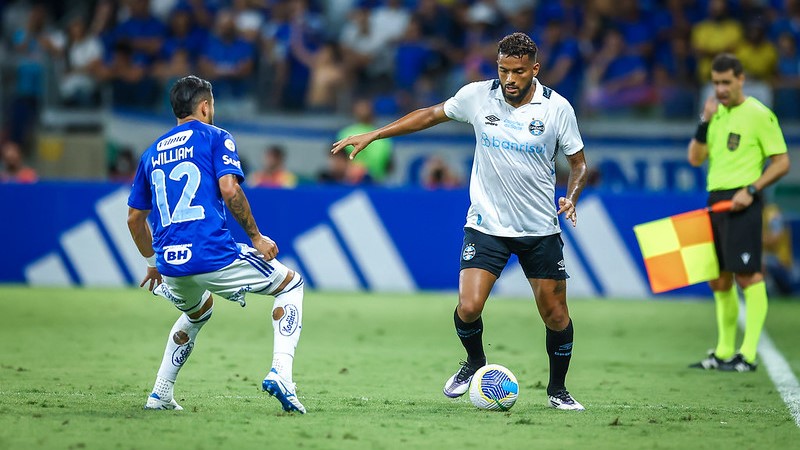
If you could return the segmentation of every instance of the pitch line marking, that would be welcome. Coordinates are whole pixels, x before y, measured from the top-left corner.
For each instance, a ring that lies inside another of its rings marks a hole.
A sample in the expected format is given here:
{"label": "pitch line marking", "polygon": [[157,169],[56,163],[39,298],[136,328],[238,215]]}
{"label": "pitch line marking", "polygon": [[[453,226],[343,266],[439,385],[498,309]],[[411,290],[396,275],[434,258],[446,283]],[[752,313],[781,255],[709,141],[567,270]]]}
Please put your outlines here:
{"label": "pitch line marking", "polygon": [[[762,331],[758,347],[758,353],[769,376],[782,398],[794,420],[798,428],[800,428],[800,383],[785,358],[777,348],[769,336],[766,331]],[[742,303],[740,309],[740,313],[738,318],[738,322],[743,331],[745,328],[745,314],[744,310],[746,306]]]}

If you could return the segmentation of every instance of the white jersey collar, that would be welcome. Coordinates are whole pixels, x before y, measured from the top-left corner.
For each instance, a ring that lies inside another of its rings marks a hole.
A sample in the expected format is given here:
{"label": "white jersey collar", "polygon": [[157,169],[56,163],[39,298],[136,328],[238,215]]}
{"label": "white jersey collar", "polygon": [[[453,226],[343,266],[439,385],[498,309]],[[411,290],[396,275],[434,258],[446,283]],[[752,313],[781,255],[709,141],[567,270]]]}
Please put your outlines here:
{"label": "white jersey collar", "polygon": [[[529,104],[539,104],[543,103],[544,98],[543,91],[543,87],[536,77],[533,77],[532,89],[534,89],[534,93]],[[495,88],[495,98],[507,104],[507,103],[503,94],[503,89],[501,83],[496,90]]]}

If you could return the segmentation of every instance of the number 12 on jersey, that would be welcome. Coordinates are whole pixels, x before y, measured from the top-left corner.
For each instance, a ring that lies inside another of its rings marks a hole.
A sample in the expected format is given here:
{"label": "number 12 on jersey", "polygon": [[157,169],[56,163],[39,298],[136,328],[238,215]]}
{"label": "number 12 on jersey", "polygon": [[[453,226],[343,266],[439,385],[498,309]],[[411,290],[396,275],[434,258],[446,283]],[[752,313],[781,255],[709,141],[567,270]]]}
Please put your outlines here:
{"label": "number 12 on jersey", "polygon": [[152,183],[155,188],[156,201],[162,226],[167,227],[173,223],[177,223],[198,220],[205,218],[204,206],[191,204],[199,188],[202,175],[196,165],[185,160],[173,168],[169,174],[169,179],[180,183],[183,177],[187,178],[174,212],[170,210],[167,194],[167,183],[166,176],[163,170],[159,169],[154,170],[151,174]]}

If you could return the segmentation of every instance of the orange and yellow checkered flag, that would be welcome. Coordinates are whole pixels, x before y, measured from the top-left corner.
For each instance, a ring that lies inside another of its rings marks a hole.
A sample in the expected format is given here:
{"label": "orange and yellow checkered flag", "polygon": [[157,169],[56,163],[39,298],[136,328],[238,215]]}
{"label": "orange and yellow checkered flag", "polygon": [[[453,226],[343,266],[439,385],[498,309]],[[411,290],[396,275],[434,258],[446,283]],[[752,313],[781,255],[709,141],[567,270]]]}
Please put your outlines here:
{"label": "orange and yellow checkered flag", "polygon": [[718,278],[719,268],[713,237],[709,212],[725,212],[730,209],[730,201],[717,203],[711,207],[693,211],[638,225],[634,229],[644,260],[652,291],[658,293]]}

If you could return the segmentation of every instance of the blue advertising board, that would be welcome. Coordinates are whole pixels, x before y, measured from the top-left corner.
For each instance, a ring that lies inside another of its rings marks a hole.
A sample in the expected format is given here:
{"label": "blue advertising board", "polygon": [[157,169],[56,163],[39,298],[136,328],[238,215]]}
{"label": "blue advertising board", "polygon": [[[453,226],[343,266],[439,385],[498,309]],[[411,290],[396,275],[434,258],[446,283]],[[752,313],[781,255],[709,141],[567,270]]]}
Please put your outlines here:
{"label": "blue advertising board", "polygon": [[[299,270],[314,289],[353,291],[406,292],[421,290],[456,290],[464,220],[469,201],[467,189],[427,190],[420,188],[364,188],[304,186],[294,189],[250,189],[246,190],[261,230],[279,244],[281,261]],[[137,283],[144,273],[144,262],[130,239],[126,223],[128,186],[109,183],[44,182],[31,185],[0,185],[0,206],[7,216],[0,222],[3,256],[0,260],[0,281],[36,285],[120,286]],[[570,297],[653,298],[632,228],[637,224],[704,206],[704,193],[614,193],[586,190],[578,207],[578,227],[563,223],[567,269],[570,274]],[[530,297],[530,289],[519,266],[512,260],[495,287],[496,295]],[[666,294],[705,296],[710,293],[705,285],[695,285]],[[238,241],[247,242],[246,236],[231,218],[228,224]]]}

